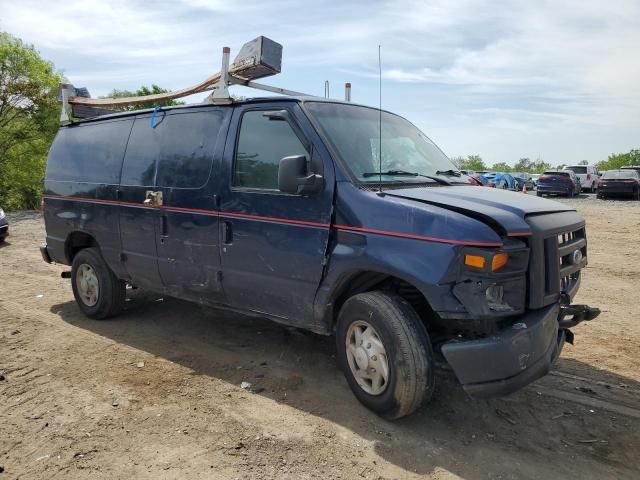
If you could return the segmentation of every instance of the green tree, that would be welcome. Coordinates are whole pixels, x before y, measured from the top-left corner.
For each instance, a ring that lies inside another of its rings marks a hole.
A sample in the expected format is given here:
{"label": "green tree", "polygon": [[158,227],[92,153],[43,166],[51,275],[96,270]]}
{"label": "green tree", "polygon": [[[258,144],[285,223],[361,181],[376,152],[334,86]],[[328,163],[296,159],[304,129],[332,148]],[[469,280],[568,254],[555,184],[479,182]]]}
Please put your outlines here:
{"label": "green tree", "polygon": [[529,170],[529,173],[542,173],[547,170],[551,170],[551,164],[547,162],[540,158],[538,158],[532,163],[531,168],[531,170]]}
{"label": "green tree", "polygon": [[628,165],[640,165],[640,149],[633,149],[629,151],[631,152],[620,154],[613,154],[609,155],[608,159],[600,162],[597,165],[598,169],[603,171],[617,169],[623,166]]}
{"label": "green tree", "polygon": [[577,164],[580,165],[589,165],[589,161],[587,160],[582,160]]}
{"label": "green tree", "polygon": [[513,168],[513,171],[518,172],[530,172],[533,168],[533,162],[528,158],[520,158],[516,163]]}
{"label": "green tree", "polygon": [[491,170],[497,172],[509,172],[513,171],[513,168],[505,162],[498,162],[491,167]]}
{"label": "green tree", "polygon": [[469,155],[466,159],[463,157],[457,157],[454,159],[452,159],[459,168],[463,170],[482,171],[486,171],[487,168],[482,158],[478,155]]}
{"label": "green tree", "polygon": [[[152,83],[151,87],[142,86],[135,91],[121,90],[114,89],[110,94],[105,97],[100,98],[117,98],[141,96],[166,93],[172,92],[169,90],[158,86]],[[118,107],[118,110],[130,111],[149,108],[156,106],[163,106],[184,105],[185,102],[174,100],[169,100],[159,103],[154,103],[152,102],[143,104]]]}
{"label": "green tree", "polygon": [[0,32],[0,202],[4,208],[10,209],[21,208],[34,208],[39,204],[46,154],[58,127],[60,108],[56,98],[60,75],[56,72],[52,63],[43,59],[33,46],[26,44],[7,33]]}

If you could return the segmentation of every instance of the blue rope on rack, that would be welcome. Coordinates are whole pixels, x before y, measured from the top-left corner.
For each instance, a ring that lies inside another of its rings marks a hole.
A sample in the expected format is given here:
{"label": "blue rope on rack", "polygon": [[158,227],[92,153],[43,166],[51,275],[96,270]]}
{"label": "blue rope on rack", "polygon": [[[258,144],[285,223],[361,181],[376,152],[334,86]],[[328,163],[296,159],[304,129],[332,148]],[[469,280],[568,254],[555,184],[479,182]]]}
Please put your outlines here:
{"label": "blue rope on rack", "polygon": [[161,111],[161,107],[156,105],[151,115],[149,123],[150,128],[155,128],[155,120],[157,112]]}

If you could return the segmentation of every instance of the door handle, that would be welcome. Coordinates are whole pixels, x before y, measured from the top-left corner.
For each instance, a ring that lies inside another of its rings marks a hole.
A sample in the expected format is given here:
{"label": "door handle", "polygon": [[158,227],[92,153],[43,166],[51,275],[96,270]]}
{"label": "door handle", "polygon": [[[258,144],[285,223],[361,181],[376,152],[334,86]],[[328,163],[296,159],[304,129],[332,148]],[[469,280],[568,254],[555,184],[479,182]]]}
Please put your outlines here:
{"label": "door handle", "polygon": [[232,243],[233,239],[233,234],[232,223],[229,221],[223,221],[222,224],[223,243],[228,245]]}

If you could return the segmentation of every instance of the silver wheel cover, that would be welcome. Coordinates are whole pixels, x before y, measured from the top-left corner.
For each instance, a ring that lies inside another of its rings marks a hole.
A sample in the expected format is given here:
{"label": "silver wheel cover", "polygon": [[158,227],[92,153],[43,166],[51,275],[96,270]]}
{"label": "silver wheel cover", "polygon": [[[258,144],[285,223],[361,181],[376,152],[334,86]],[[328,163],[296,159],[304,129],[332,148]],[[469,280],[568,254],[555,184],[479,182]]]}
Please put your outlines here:
{"label": "silver wheel cover", "polygon": [[365,392],[371,395],[380,395],[386,390],[389,380],[389,367],[387,354],[383,344],[376,330],[366,321],[359,320],[350,324],[346,337],[346,355],[351,372],[359,385]]}
{"label": "silver wheel cover", "polygon": [[95,306],[98,300],[100,291],[99,288],[99,281],[93,268],[87,264],[82,264],[77,268],[76,279],[76,285],[79,296],[85,305],[91,307]]}

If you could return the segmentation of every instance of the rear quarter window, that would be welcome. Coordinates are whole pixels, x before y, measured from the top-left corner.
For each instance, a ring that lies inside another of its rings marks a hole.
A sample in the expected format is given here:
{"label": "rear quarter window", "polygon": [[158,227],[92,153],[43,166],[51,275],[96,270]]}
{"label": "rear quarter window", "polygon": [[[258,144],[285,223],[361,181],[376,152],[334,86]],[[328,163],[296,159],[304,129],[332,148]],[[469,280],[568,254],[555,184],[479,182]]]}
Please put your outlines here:
{"label": "rear quarter window", "polygon": [[159,112],[156,116],[152,127],[150,123],[150,114],[136,118],[127,150],[122,173],[122,184],[134,186],[152,186],[178,188],[200,188],[209,180],[215,146],[224,118],[223,110],[210,108],[205,111],[179,113]]}
{"label": "rear quarter window", "polygon": [[74,125],[61,128],[56,136],[49,153],[46,172],[47,180],[86,183],[119,184],[121,166],[133,119],[124,119]]}

